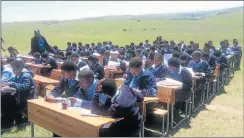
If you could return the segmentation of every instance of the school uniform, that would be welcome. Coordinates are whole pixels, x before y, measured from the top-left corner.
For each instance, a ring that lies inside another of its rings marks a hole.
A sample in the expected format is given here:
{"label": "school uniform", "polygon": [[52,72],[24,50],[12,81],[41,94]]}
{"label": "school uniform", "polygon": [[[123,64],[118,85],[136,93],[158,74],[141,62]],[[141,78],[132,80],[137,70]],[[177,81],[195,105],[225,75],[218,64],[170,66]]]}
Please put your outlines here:
{"label": "school uniform", "polygon": [[242,56],[242,49],[240,45],[236,46],[231,47],[232,51],[239,54],[236,55],[236,59],[235,64],[236,68],[240,68],[240,64]]}
{"label": "school uniform", "polygon": [[[111,116],[115,118],[124,118],[124,119],[115,123],[113,123],[106,129],[102,129],[100,133],[101,138],[102,137],[130,137],[137,136],[139,135],[142,118],[140,114],[139,109],[137,102],[142,102],[144,97],[140,94],[136,93],[127,85],[122,85],[122,86],[117,92],[109,101],[110,104],[108,104],[105,106],[101,106],[100,104],[98,94],[94,95],[92,102],[93,107],[92,108],[92,112],[96,114],[100,114],[107,115]],[[102,114],[101,112],[102,109]]]}
{"label": "school uniform", "polygon": [[59,83],[52,91],[50,94],[50,96],[57,97],[61,97],[59,96],[63,97],[68,98],[66,97],[71,97],[76,93],[79,88],[79,81],[75,80],[68,79],[64,78],[62,78]]}
{"label": "school uniform", "polygon": [[11,80],[15,77],[15,73],[14,75],[12,68],[9,64],[5,64],[7,65],[4,65],[2,70],[1,77],[1,82],[8,82],[13,81]]}
{"label": "school uniform", "polygon": [[34,82],[31,75],[30,74],[27,69],[23,69],[21,73],[13,78],[9,85],[9,87],[17,89],[16,90],[16,92],[10,94],[10,93],[2,95],[1,100],[2,109],[1,111],[2,117],[1,117],[3,125],[4,123],[9,124],[13,124],[13,120],[15,119],[16,124],[22,123],[22,115],[23,113],[27,115],[27,100],[35,98],[34,97],[35,87]]}
{"label": "school uniform", "polygon": [[91,67],[89,66],[92,71],[94,72],[95,76],[95,78],[100,80],[104,78],[104,73],[105,75],[104,70],[104,66],[100,65],[102,64],[97,63],[96,65]]}
{"label": "school uniform", "polygon": [[209,57],[208,61],[207,61],[211,69],[215,69],[216,65],[216,61],[217,63],[216,58],[213,54],[212,56]]}
{"label": "school uniform", "polygon": [[168,70],[167,66],[166,66],[163,64],[161,64],[157,66],[154,64],[153,66],[149,68],[149,71],[152,72],[155,77],[159,79],[159,81],[164,79],[168,74]]}
{"label": "school uniform", "polygon": [[87,65],[87,63],[80,59],[78,62],[77,66],[78,68],[79,71],[80,69],[81,68]]}

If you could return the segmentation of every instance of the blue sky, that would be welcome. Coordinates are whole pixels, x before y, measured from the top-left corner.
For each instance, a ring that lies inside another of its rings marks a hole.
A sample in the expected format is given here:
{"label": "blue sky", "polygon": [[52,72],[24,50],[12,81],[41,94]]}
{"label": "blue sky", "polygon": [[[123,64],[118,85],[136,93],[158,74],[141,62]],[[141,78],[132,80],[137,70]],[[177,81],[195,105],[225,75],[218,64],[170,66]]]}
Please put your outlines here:
{"label": "blue sky", "polygon": [[75,19],[89,17],[94,17],[112,15],[138,15],[142,14],[163,13],[186,12],[203,11],[208,10],[212,10],[228,8],[243,6],[243,1],[2,1],[2,17],[2,22],[27,21],[52,20],[58,20]]}

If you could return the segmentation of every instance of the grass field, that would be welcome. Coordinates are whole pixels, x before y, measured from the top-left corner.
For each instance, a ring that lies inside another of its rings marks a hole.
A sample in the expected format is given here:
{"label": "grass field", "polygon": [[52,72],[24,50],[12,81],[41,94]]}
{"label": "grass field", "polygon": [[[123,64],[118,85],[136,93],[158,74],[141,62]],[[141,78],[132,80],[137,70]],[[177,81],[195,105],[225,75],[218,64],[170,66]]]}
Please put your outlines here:
{"label": "grass field", "polygon": [[[94,42],[102,42],[106,40],[110,40],[115,44],[122,46],[131,42],[139,43],[149,38],[150,42],[160,35],[167,40],[174,40],[177,42],[182,39],[187,43],[192,40],[199,43],[201,48],[205,42],[212,40],[215,46],[218,46],[220,41],[227,38],[231,43],[234,38],[238,39],[241,46],[243,46],[243,11],[239,11],[207,18],[203,20],[142,20],[140,23],[133,20],[109,21],[71,21],[60,24],[46,25],[48,24],[21,23],[3,24],[3,37],[6,43],[5,47],[13,45],[24,55],[28,53],[30,49],[30,40],[33,35],[33,30],[38,28],[47,39],[49,44],[58,46],[62,49],[66,48],[67,41],[76,42],[80,41],[84,44]],[[181,128],[177,130],[171,136],[181,137],[182,136],[196,136],[200,137],[215,136],[244,136],[243,131],[243,63],[241,66],[241,70],[236,72],[234,77],[229,85],[225,86],[225,91],[215,97],[207,108],[209,110],[203,110],[192,117],[189,122],[182,124]],[[25,137],[30,136],[30,128],[29,126],[19,130],[15,128],[10,131],[3,134],[2,137]],[[50,132],[37,126],[35,128],[36,136],[40,137],[53,136]],[[123,32],[122,29],[132,29],[132,31]],[[147,31],[143,31],[143,29],[147,29]]]}

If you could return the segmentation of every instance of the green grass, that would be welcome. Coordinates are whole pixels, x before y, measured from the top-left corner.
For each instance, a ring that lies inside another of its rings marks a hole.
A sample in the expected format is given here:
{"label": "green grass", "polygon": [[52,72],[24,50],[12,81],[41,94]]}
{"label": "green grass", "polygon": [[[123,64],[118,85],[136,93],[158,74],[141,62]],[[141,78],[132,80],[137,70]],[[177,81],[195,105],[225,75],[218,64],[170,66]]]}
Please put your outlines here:
{"label": "green grass", "polygon": [[[187,43],[192,40],[199,43],[201,48],[209,39],[213,41],[214,45],[218,46],[220,41],[227,38],[231,43],[233,38],[237,38],[241,46],[243,46],[243,11],[240,11],[207,18],[203,20],[143,20],[139,22],[129,20],[113,21],[71,21],[60,24],[47,25],[34,23],[4,24],[3,27],[3,37],[6,42],[5,47],[12,45],[16,46],[19,51],[24,55],[28,53],[30,49],[30,40],[33,35],[33,30],[38,28],[51,45],[56,45],[63,49],[65,48],[68,41],[75,42],[91,43],[92,42],[102,42],[105,40],[110,40],[115,44],[122,46],[131,42],[138,43],[148,38],[151,42],[159,35],[168,40],[174,40],[177,42],[182,39]],[[243,136],[243,67],[242,70],[235,73],[235,77],[231,81],[229,85],[225,86],[225,93],[216,96],[212,101],[210,110],[203,110],[194,117],[190,119],[190,123],[184,123],[178,131],[172,135],[177,137],[184,136],[235,136]],[[26,137],[30,136],[30,128],[29,126],[20,130],[15,128],[10,131],[3,134],[2,137]],[[40,127],[36,126],[35,128],[36,136],[41,137],[45,137],[52,136],[52,133]],[[124,27],[126,29],[132,29],[132,31],[123,32]],[[144,28],[149,31],[143,31]],[[15,35],[12,34],[15,29]],[[153,27],[157,30],[152,30]]]}

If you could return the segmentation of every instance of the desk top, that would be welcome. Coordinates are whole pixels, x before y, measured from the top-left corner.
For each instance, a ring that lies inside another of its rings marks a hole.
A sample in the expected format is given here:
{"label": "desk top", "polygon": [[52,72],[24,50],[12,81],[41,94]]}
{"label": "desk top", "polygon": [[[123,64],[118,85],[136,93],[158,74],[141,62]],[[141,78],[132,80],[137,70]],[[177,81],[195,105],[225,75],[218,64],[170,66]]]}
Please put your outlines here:
{"label": "desk top", "polygon": [[35,74],[33,80],[38,82],[41,83],[46,84],[55,85],[59,83],[59,81],[57,80],[52,79],[38,75]]}
{"label": "desk top", "polygon": [[30,63],[26,63],[26,65],[40,68],[51,68],[51,66],[50,65],[36,64]]}
{"label": "desk top", "polygon": [[111,117],[95,116],[82,116],[78,109],[73,108],[69,108],[66,110],[61,109],[61,107],[60,103],[52,103],[44,101],[44,99],[34,99],[32,100],[28,100],[28,104],[34,104],[42,107],[48,109],[46,110],[51,110],[58,113],[63,115],[64,118],[62,119],[65,119],[65,117],[70,117],[76,119],[76,120],[89,125],[93,126],[97,128],[99,128],[107,124],[113,123],[119,121],[123,119],[124,118],[115,119]]}
{"label": "desk top", "polygon": [[36,59],[34,57],[30,56],[22,56],[23,58],[34,59]]}
{"label": "desk top", "polygon": [[159,98],[155,97],[144,97],[144,98],[143,102],[146,103],[157,102]]}

